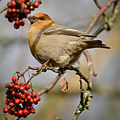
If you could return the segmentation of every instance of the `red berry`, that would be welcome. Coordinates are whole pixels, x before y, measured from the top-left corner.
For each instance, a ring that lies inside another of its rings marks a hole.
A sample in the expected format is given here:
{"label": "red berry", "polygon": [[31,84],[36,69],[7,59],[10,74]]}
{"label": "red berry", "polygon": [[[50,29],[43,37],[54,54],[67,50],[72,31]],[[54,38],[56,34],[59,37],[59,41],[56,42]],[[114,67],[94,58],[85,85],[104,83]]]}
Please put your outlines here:
{"label": "red berry", "polygon": [[9,109],[7,108],[9,107],[4,107],[3,112],[6,113],[7,113]]}
{"label": "red berry", "polygon": [[10,108],[8,111],[8,113],[12,115],[12,112]]}
{"label": "red berry", "polygon": [[36,97],[37,101],[40,101],[41,100],[40,96],[38,96]]}
{"label": "red berry", "polygon": [[20,18],[20,14],[16,14],[15,17],[16,18],[20,19],[18,18]]}
{"label": "red berry", "polygon": [[32,94],[28,91],[24,91],[24,94],[27,96]]}
{"label": "red berry", "polygon": [[30,100],[31,103],[34,103],[34,99],[32,97]]}
{"label": "red berry", "polygon": [[8,94],[6,97],[6,99],[9,99],[10,98]]}
{"label": "red berry", "polygon": [[14,24],[14,28],[17,29],[20,27],[20,24]]}
{"label": "red berry", "polygon": [[13,22],[14,20],[14,18],[10,17],[8,19],[9,22]]}
{"label": "red berry", "polygon": [[28,114],[28,110],[26,109],[24,109],[23,112],[26,116]]}
{"label": "red berry", "polygon": [[17,85],[18,83],[18,81],[17,81],[13,84]]}
{"label": "red berry", "polygon": [[30,94],[28,97],[27,95],[27,99],[30,100],[31,98]]}
{"label": "red berry", "polygon": [[13,102],[9,102],[9,106],[12,107],[14,106],[14,103]]}
{"label": "red berry", "polygon": [[38,102],[36,98],[34,98],[34,103],[35,105],[39,103]]}
{"label": "red berry", "polygon": [[11,12],[15,13],[16,12],[16,8],[12,8],[11,11]]}
{"label": "red berry", "polygon": [[8,86],[9,88],[13,88],[14,84],[13,86],[13,83],[9,83]]}
{"label": "red berry", "polygon": [[10,12],[9,14],[8,10],[5,16],[6,18],[10,17]]}
{"label": "red berry", "polygon": [[26,2],[26,0],[21,0],[24,2]]}
{"label": "red berry", "polygon": [[8,8],[7,12],[10,13],[12,12],[12,9],[10,8]]}
{"label": "red berry", "polygon": [[34,2],[34,7],[38,8],[39,6],[39,2],[37,1]]}
{"label": "red berry", "polygon": [[27,108],[25,109],[29,109],[27,110],[31,109],[31,106],[30,105],[25,107]]}
{"label": "red berry", "polygon": [[24,82],[19,84],[21,85],[19,86],[25,86],[27,84]]}
{"label": "red berry", "polygon": [[19,104],[20,103],[20,99],[15,99],[15,104]]}
{"label": "red berry", "polygon": [[16,9],[16,12],[19,13],[20,11],[20,9]]}
{"label": "red berry", "polygon": [[[19,89],[22,93],[24,91],[24,87],[22,86],[21,85]],[[19,23],[19,25],[20,25],[20,24]]]}
{"label": "red berry", "polygon": [[14,85],[14,87],[17,91],[18,90],[20,86],[18,85]]}
{"label": "red berry", "polygon": [[21,6],[21,8],[26,9],[27,9],[27,5],[23,3]]}
{"label": "red berry", "polygon": [[22,99],[25,99],[26,97],[25,93],[24,95],[23,93],[21,96]]}
{"label": "red berry", "polygon": [[29,109],[27,112],[28,116],[31,112]]}
{"label": "red berry", "polygon": [[17,93],[16,91],[15,97],[19,97],[20,96],[18,91]]}
{"label": "red berry", "polygon": [[16,94],[14,90],[13,89],[12,94],[14,96]]}
{"label": "red berry", "polygon": [[7,100],[5,100],[5,104],[7,104],[8,106],[9,102],[8,100]]}
{"label": "red berry", "polygon": [[17,80],[16,76],[13,76],[12,79],[13,82],[15,83]]}
{"label": "red berry", "polygon": [[28,83],[25,87],[26,90],[30,89],[31,87],[30,83],[29,85]]}
{"label": "red berry", "polygon": [[33,91],[32,93],[33,97],[37,97],[37,92]]}
{"label": "red berry", "polygon": [[14,7],[16,6],[16,2],[15,1],[11,1],[11,6]]}
{"label": "red berry", "polygon": [[26,97],[24,101],[27,102],[27,98]]}
{"label": "red berry", "polygon": [[15,24],[20,25],[20,21],[18,19],[17,21],[16,19]]}
{"label": "red berry", "polygon": [[36,112],[34,107],[33,109],[32,107],[31,112],[33,114]]}
{"label": "red berry", "polygon": [[23,110],[19,110],[18,113],[21,117],[23,114]]}
{"label": "red berry", "polygon": [[28,14],[32,13],[31,12],[29,9],[25,9],[25,13]]}
{"label": "red berry", "polygon": [[8,8],[11,7],[11,2],[8,2],[7,4]]}
{"label": "red berry", "polygon": [[22,26],[24,26],[25,22],[24,24],[24,21],[21,21],[20,24]]}

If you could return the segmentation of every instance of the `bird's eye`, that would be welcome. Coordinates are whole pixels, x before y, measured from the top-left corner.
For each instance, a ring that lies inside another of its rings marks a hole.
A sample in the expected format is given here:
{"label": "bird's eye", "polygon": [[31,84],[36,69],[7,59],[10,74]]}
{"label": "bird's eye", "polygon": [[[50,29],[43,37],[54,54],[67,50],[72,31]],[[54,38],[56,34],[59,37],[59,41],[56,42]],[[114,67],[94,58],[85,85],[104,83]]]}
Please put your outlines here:
{"label": "bird's eye", "polygon": [[45,20],[44,17],[40,17],[39,20]]}

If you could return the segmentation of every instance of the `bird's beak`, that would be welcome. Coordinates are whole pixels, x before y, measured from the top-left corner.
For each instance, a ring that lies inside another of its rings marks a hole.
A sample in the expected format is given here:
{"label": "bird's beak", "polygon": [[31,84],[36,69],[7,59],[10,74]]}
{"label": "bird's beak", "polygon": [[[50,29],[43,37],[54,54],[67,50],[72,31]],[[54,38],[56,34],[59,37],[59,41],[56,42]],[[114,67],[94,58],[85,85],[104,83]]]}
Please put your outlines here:
{"label": "bird's beak", "polygon": [[29,16],[28,19],[29,20],[31,24],[35,22],[34,16]]}

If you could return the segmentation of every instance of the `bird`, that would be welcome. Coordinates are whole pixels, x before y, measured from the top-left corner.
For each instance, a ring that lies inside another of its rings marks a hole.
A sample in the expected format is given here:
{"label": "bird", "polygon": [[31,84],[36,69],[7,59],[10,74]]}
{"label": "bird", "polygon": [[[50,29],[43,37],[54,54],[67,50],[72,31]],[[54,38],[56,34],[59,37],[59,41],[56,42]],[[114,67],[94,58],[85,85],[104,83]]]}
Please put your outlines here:
{"label": "bird", "polygon": [[104,48],[109,49],[109,47],[104,44],[103,44],[101,40],[87,40],[83,38],[86,37],[95,37],[95,35],[87,34],[78,30],[70,28],[64,27],[66,26],[59,25],[54,21],[53,21],[51,17],[50,17],[45,13],[36,13],[35,15],[27,17],[30,22],[30,26],[28,36],[28,41],[30,49],[32,54],[39,63],[43,64],[48,61],[50,61],[50,65],[52,65],[52,67],[64,67],[71,66],[77,61],[81,54],[85,49],[96,48]]}

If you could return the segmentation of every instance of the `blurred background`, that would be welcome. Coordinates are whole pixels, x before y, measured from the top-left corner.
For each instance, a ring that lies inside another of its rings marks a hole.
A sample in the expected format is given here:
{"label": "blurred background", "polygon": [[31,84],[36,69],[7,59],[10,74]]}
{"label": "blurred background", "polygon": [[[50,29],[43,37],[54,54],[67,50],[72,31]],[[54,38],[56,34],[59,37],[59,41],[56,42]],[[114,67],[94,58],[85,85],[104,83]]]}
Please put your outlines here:
{"label": "blurred background", "polygon": [[[93,85],[93,98],[92,98],[90,110],[86,110],[80,115],[79,120],[120,120],[120,75],[119,77],[120,71],[120,52],[119,54],[120,48],[120,13],[111,31],[107,32],[105,31],[100,34],[96,39],[100,39],[109,46],[112,48],[109,50],[101,49],[97,49],[89,50],[92,56],[95,68],[96,73],[98,74],[96,78],[94,78]],[[33,67],[40,67],[41,65],[35,60],[31,54],[27,41],[27,37],[29,28],[29,23],[26,19],[25,26],[17,30],[13,28],[13,24],[9,23],[5,17],[5,11],[0,16],[0,119],[2,120],[4,119],[4,115],[2,111],[4,106],[5,106],[4,102],[5,98],[5,84],[11,81],[12,75],[17,71],[23,72],[27,67],[29,65]],[[79,91],[79,77],[75,75],[75,73],[70,71],[65,74],[62,78],[67,78],[70,85],[71,93],[64,93],[60,91],[59,82],[56,86],[49,94],[41,96],[41,100],[37,107],[36,105],[37,113],[31,116],[25,119],[34,120],[56,120],[57,117],[63,120],[71,120],[73,116],[77,106],[80,100]],[[99,10],[98,9],[92,0],[42,0],[42,3],[38,9],[31,13],[31,15],[38,12],[44,12],[48,14],[59,24],[64,25],[71,28],[75,28],[82,31],[85,31]],[[43,73],[36,77],[32,80],[33,88],[38,91],[48,86],[54,79],[57,74],[47,71],[49,72]],[[80,60],[80,66],[83,73],[87,75],[87,63],[83,54]],[[0,0],[0,9],[6,5],[9,0]],[[98,0],[102,7],[108,0]],[[100,22],[96,26],[91,33],[93,33],[98,26],[99,26]],[[11,116],[8,118],[13,119]]]}

